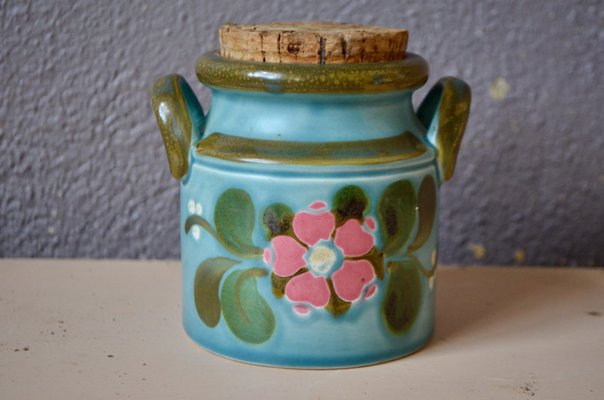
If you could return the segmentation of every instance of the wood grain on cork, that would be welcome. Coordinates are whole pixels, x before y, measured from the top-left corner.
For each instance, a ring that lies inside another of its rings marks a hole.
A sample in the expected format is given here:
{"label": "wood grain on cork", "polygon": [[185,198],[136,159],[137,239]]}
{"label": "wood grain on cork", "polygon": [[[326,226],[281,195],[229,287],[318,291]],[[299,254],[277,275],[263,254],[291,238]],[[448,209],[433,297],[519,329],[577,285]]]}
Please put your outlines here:
{"label": "wood grain on cork", "polygon": [[236,60],[275,63],[306,64],[344,64],[394,61],[404,58],[408,37],[407,31],[403,29],[351,24],[308,22],[276,23],[247,25],[239,24],[226,24],[221,27],[219,33],[221,49],[220,54],[224,57]]}

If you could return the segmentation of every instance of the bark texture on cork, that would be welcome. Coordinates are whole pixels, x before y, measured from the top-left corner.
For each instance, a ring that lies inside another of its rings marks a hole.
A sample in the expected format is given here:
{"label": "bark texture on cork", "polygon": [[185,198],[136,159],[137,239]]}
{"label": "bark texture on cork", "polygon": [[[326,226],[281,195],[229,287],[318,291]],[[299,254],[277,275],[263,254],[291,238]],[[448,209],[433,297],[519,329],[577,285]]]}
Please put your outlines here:
{"label": "bark texture on cork", "polygon": [[294,22],[290,23],[276,23],[247,25],[241,24],[225,24],[219,30],[220,44],[220,54],[225,57],[238,60],[274,63],[309,64],[343,64],[381,62],[399,60],[404,58],[409,34],[404,29],[352,24],[309,22]]}

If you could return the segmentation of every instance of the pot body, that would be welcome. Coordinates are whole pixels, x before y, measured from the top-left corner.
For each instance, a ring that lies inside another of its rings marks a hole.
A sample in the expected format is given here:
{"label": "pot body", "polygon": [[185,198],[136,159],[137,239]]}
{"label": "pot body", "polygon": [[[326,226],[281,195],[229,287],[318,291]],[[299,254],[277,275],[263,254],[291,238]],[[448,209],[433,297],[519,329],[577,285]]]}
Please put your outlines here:
{"label": "pot body", "polygon": [[[326,367],[360,365],[395,358],[414,351],[429,339],[434,325],[434,275],[438,231],[434,223],[425,244],[412,254],[419,263],[409,262],[408,249],[418,229],[417,217],[400,223],[413,225],[399,249],[385,256],[382,252],[386,239],[384,224],[398,224],[397,215],[380,215],[380,204],[392,185],[403,182],[416,193],[426,176],[437,182],[437,169],[433,147],[424,139],[421,126],[411,109],[409,92],[367,95],[335,95],[279,94],[215,91],[204,135],[208,137],[219,132],[248,141],[271,141],[284,137],[300,146],[300,158],[312,151],[313,143],[322,139],[325,145],[347,146],[352,141],[388,140],[406,133],[414,155],[410,159],[383,163],[320,165],[330,161],[318,158],[298,165],[295,155],[290,160],[277,163],[261,158],[245,161],[221,159],[200,155],[196,147],[191,150],[191,168],[181,187],[181,237],[182,243],[184,324],[189,335],[196,341],[215,353],[256,363],[297,367]],[[236,309],[223,312],[218,325],[210,326],[201,319],[196,305],[204,302],[205,293],[195,287],[198,268],[218,268],[207,264],[209,259],[232,265],[217,283],[222,305]],[[392,268],[399,268],[407,281],[401,290],[395,289],[386,298]],[[338,218],[337,194],[348,188],[354,204]],[[187,229],[187,221],[194,221],[195,215],[206,219],[214,231],[223,231],[224,239],[196,224]],[[292,211],[283,223],[277,216],[269,221],[267,210],[276,209],[277,204]],[[248,235],[250,248],[245,252],[231,235]],[[263,303],[263,316],[245,308],[245,302]],[[321,272],[321,262],[310,259],[322,249],[325,254],[326,273]],[[396,312],[393,301],[415,303]],[[233,208],[240,214],[234,217],[219,214]],[[275,274],[285,283],[283,289],[277,287]],[[336,301],[347,309],[330,309]],[[392,315],[392,325],[387,320],[387,312],[401,315]],[[355,245],[358,236],[363,238],[363,244]],[[252,315],[262,321],[255,326]],[[244,278],[245,271],[257,271]],[[245,218],[252,222],[243,228]],[[281,229],[272,225],[291,225]],[[397,267],[387,265],[398,260]],[[229,203],[218,205],[221,198]],[[297,290],[290,289],[297,282]]]}
{"label": "pot body", "polygon": [[[189,143],[175,142],[188,152],[179,178],[181,186],[181,231],[184,327],[191,338],[210,351],[229,358],[258,364],[299,368],[331,368],[359,366],[395,359],[415,351],[426,343],[433,333],[437,254],[438,188],[446,170],[439,161],[437,122],[427,126],[413,111],[410,88],[369,93],[295,93],[213,87],[212,107],[206,118],[194,112],[187,86],[180,94],[191,115],[190,126],[163,118],[166,126],[183,126],[191,131]],[[441,95],[433,109],[439,109]]]}

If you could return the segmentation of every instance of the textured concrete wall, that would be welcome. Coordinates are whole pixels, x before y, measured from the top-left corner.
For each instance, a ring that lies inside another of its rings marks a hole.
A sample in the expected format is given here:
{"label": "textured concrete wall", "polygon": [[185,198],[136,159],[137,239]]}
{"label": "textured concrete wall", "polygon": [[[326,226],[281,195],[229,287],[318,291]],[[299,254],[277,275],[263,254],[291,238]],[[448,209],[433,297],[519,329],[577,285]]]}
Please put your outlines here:
{"label": "textured concrete wall", "polygon": [[261,22],[273,20],[330,20],[406,27],[410,32],[410,50],[424,56],[431,64],[430,86],[444,73],[467,79],[475,92],[472,114],[454,180],[443,187],[441,226],[441,261],[459,263],[604,264],[604,8],[601,1],[424,0],[420,1],[370,0],[196,1],[0,1],[1,27],[0,64],[0,255],[38,257],[112,257],[171,258],[179,256],[177,205],[178,185],[170,177],[161,142],[147,98],[147,88],[156,77],[178,71],[188,78],[207,108],[210,93],[194,81],[194,66],[197,55],[217,47],[216,29],[224,22]]}

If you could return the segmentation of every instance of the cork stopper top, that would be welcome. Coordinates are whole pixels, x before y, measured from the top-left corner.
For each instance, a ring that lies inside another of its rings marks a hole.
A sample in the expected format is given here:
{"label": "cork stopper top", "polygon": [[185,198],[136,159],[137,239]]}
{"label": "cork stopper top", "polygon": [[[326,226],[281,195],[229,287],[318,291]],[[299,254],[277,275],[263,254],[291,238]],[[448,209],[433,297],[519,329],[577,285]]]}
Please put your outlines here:
{"label": "cork stopper top", "polygon": [[225,24],[219,29],[220,43],[220,55],[227,58],[245,61],[292,64],[354,64],[396,61],[404,58],[408,37],[407,31],[403,29],[351,24],[315,22],[290,22],[246,25],[240,24]]}

